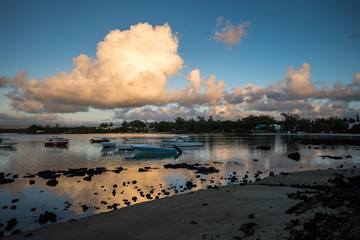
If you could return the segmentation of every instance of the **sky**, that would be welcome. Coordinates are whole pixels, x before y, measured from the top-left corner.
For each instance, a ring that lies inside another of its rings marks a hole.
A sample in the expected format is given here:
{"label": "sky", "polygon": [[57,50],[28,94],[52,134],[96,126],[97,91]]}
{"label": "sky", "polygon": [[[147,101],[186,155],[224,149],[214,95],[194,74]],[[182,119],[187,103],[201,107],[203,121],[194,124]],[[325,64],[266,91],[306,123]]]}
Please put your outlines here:
{"label": "sky", "polygon": [[141,120],[146,121],[174,121],[178,116],[186,119],[211,116],[217,120],[236,120],[252,115],[269,115],[279,120],[281,112],[296,114],[303,118],[356,117],[360,110],[360,0],[317,0],[287,1],[283,0],[225,1],[204,0],[158,1],[63,0],[0,0],[0,127],[11,126],[28,126],[34,124],[51,125],[75,125],[95,126],[108,121],[120,126],[123,121]]}

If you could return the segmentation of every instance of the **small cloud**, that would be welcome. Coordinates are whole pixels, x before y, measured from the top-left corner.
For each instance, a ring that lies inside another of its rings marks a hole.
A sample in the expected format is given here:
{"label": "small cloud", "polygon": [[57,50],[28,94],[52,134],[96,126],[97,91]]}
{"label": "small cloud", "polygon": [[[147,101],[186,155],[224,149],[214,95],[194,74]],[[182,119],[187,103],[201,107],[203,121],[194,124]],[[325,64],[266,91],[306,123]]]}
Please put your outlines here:
{"label": "small cloud", "polygon": [[246,27],[251,25],[252,24],[248,21],[244,22],[235,26],[228,20],[224,23],[224,19],[222,16],[218,17],[216,27],[215,34],[213,37],[216,41],[224,43],[227,47],[229,50],[234,45],[242,44],[241,43],[241,38],[247,35],[247,34],[244,29]]}
{"label": "small cloud", "polygon": [[0,79],[0,88],[4,88],[7,87],[8,83],[10,80],[9,78],[5,76],[1,76]]}
{"label": "small cloud", "polygon": [[360,32],[356,33],[355,33],[349,36],[350,39],[359,38],[360,38]]}

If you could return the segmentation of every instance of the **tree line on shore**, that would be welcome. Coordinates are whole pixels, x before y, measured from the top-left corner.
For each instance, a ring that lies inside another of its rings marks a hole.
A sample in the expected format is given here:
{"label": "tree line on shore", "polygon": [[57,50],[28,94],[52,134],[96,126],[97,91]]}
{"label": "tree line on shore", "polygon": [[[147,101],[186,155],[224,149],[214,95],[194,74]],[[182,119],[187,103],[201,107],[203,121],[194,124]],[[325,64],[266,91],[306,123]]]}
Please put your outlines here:
{"label": "tree line on shore", "polygon": [[32,134],[51,134],[70,133],[74,134],[97,133],[152,133],[161,132],[184,133],[209,133],[213,132],[236,133],[269,132],[287,132],[296,133],[300,132],[309,133],[360,133],[360,124],[358,115],[356,115],[356,119],[346,118],[331,117],[327,119],[319,118],[313,120],[302,118],[298,114],[285,113],[281,113],[282,120],[275,120],[272,116],[263,115],[257,116],[251,115],[245,118],[236,120],[214,120],[212,116],[207,119],[199,115],[196,119],[191,118],[187,120],[178,116],[174,121],[146,122],[139,120],[125,121],[120,125],[116,126],[112,123],[102,123],[97,127],[88,127],[84,126],[76,127],[61,127],[57,124],[53,127],[34,124],[27,128],[17,129],[0,129],[0,132],[27,133]]}

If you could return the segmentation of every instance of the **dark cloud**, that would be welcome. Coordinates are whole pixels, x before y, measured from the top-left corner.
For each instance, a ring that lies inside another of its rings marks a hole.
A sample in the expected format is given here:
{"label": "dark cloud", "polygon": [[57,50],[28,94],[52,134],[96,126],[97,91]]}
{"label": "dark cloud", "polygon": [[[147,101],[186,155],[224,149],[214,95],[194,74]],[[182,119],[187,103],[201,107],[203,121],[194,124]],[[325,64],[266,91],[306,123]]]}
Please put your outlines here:
{"label": "dark cloud", "polygon": [[349,36],[350,39],[359,38],[360,38],[360,32],[356,33],[355,33]]}

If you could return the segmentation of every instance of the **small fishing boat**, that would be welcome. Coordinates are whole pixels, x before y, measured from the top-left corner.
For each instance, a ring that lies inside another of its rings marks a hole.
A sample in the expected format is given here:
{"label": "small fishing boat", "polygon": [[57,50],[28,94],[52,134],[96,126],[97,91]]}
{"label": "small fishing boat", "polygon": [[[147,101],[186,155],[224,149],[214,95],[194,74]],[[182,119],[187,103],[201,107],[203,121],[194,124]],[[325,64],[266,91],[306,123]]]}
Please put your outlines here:
{"label": "small fishing boat", "polygon": [[47,139],[46,143],[45,141],[45,146],[60,147],[66,147],[69,143],[69,139],[62,138],[60,137],[54,136],[52,137]]}
{"label": "small fishing boat", "polygon": [[126,138],[123,144],[118,144],[117,146],[118,150],[122,151],[127,150],[134,150],[133,146],[147,146],[148,144],[146,139],[136,139]]}
{"label": "small fishing boat", "polygon": [[117,139],[118,138],[109,138],[109,141],[105,142],[101,142],[104,149],[105,148],[113,148],[117,147],[118,144]]}
{"label": "small fishing boat", "polygon": [[0,136],[0,148],[5,149],[15,149],[15,145],[18,143],[12,142],[7,141],[11,139],[10,138],[4,137],[1,135]]}
{"label": "small fishing boat", "polygon": [[90,141],[92,143],[96,143],[109,142],[110,140],[110,138],[105,136],[93,136],[92,140],[91,138]]}
{"label": "small fishing boat", "polygon": [[185,136],[176,136],[175,138],[168,140],[162,140],[162,144],[165,146],[174,146],[174,145],[178,147],[198,147],[203,145],[203,143],[201,142],[196,142],[192,140],[189,136],[183,135]]}

